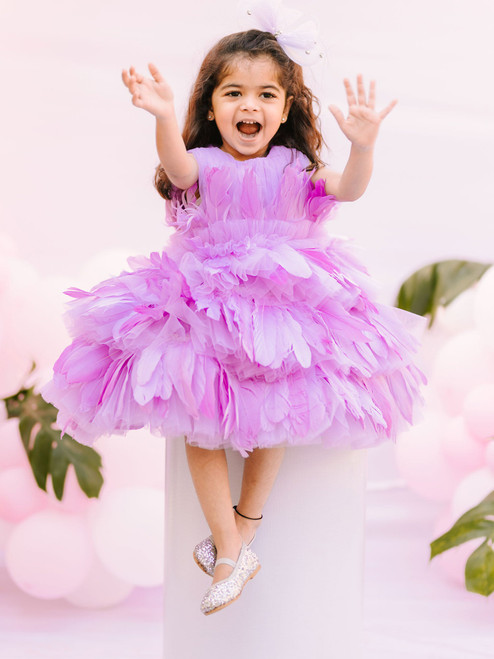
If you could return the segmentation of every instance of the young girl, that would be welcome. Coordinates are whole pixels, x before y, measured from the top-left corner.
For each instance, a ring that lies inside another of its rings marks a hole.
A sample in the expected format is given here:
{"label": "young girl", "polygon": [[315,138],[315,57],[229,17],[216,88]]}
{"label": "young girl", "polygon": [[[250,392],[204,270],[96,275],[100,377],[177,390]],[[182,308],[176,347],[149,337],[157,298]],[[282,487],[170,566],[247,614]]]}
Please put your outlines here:
{"label": "young girl", "polygon": [[[286,447],[321,442],[328,446],[364,448],[392,438],[410,422],[423,377],[411,359],[418,342],[405,327],[413,316],[368,299],[366,272],[340,240],[328,235],[324,225],[338,202],[360,198],[371,177],[373,148],[381,122],[395,103],[376,111],[374,82],[367,96],[361,75],[357,78],[357,95],[345,79],[349,111],[347,119],[335,106],[330,109],[351,144],[350,157],[341,175],[324,166],[319,155],[322,143],[311,92],[304,84],[301,66],[289,58],[274,35],[257,29],[224,37],[206,56],[193,89],[182,136],[175,116],[172,91],[155,66],[150,64],[151,79],[131,69],[122,73],[134,105],[155,115],[158,165],[155,186],[168,203],[168,220],[176,229],[166,250],[128,259],[132,270],[106,280],[86,292],[74,287],[65,292],[73,297],[65,316],[74,339],[54,365],[54,379],[43,388],[44,397],[58,407],[60,427],[80,441],[88,444],[104,433],[120,433],[149,424],[151,431],[170,438],[184,435],[190,471],[211,535],[196,546],[193,558],[213,578],[200,606],[207,615],[232,603],[260,568],[258,559],[251,547]],[[232,506],[224,448],[234,448],[246,458],[239,504]]]}

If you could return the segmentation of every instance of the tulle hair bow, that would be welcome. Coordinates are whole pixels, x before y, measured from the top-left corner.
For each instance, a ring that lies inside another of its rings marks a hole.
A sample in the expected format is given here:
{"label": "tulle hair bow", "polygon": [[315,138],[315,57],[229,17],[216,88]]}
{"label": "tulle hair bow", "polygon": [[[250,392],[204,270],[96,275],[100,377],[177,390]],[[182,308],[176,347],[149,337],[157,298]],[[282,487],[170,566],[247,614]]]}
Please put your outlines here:
{"label": "tulle hair bow", "polygon": [[248,21],[252,28],[256,28],[273,34],[284,51],[293,61],[301,65],[313,65],[325,56],[318,42],[318,30],[315,22],[305,17],[300,11],[283,6],[281,0],[243,0],[240,5],[240,11],[244,21]]}

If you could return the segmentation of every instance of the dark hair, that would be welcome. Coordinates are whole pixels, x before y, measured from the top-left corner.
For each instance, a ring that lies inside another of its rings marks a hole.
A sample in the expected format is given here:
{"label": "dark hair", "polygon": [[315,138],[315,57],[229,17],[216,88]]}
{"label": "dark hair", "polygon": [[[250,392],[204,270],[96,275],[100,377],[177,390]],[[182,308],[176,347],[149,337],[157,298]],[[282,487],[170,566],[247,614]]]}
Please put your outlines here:
{"label": "dark hair", "polygon": [[[323,164],[319,156],[323,141],[317,116],[314,110],[314,103],[319,107],[318,100],[304,83],[302,67],[294,62],[286,55],[273,34],[257,30],[250,30],[229,35],[221,39],[207,54],[201,66],[190,97],[182,137],[188,150],[197,147],[222,146],[222,139],[215,122],[207,120],[213,92],[225,75],[235,56],[239,55],[255,58],[261,56],[268,56],[277,64],[279,71],[279,81],[288,96],[292,95],[293,99],[286,123],[281,124],[269,146],[279,145],[297,149],[308,157],[313,167]],[[156,169],[155,178],[155,186],[162,197],[170,200],[172,185],[160,163]]]}

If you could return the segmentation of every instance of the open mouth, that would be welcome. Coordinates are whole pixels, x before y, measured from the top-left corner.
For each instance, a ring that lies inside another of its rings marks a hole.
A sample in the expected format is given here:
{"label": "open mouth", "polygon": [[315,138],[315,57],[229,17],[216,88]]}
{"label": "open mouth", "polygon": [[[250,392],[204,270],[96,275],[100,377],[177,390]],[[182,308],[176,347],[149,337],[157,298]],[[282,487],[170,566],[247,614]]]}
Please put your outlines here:
{"label": "open mouth", "polygon": [[252,121],[241,121],[237,123],[237,130],[244,135],[249,136],[257,134],[261,130],[261,126],[258,122]]}

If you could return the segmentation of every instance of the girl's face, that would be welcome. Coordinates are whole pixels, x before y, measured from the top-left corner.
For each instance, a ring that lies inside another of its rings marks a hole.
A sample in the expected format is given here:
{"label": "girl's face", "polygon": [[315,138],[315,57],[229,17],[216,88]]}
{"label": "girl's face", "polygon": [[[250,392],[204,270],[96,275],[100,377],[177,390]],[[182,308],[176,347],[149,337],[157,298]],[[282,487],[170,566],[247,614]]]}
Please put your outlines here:
{"label": "girl's face", "polygon": [[215,120],[223,142],[221,149],[229,153],[237,160],[244,160],[265,155],[269,144],[281,125],[283,117],[286,121],[293,97],[286,98],[286,92],[279,83],[277,66],[270,57],[251,58],[239,56],[215,89],[212,95],[211,110],[208,119]]}

